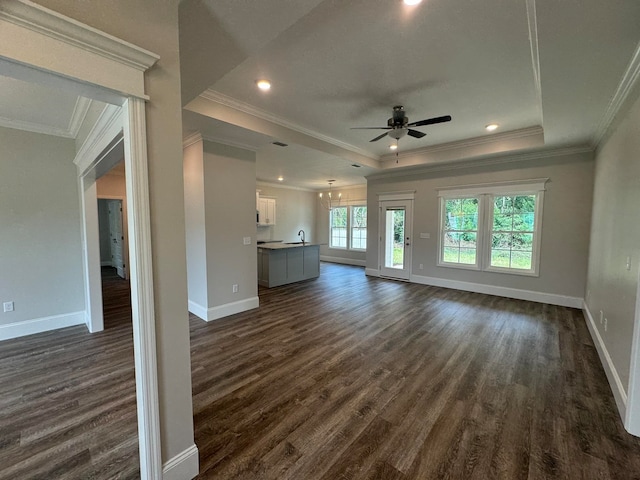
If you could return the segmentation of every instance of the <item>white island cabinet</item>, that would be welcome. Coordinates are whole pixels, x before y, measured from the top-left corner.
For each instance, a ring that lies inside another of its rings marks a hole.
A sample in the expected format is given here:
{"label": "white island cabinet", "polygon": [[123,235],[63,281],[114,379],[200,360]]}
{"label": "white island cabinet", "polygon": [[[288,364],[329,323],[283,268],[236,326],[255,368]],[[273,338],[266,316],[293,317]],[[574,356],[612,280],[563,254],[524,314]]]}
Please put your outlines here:
{"label": "white island cabinet", "polygon": [[320,265],[319,244],[292,244],[274,243],[272,244],[265,244],[258,247],[258,284],[269,288],[315,278],[320,275]]}

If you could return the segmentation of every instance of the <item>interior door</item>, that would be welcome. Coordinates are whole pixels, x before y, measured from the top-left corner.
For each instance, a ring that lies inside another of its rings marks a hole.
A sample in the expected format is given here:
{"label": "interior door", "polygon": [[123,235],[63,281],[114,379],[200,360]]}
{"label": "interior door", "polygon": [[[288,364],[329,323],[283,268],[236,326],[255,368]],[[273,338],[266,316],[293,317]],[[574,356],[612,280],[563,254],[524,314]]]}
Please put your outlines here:
{"label": "interior door", "polygon": [[126,279],[126,275],[124,259],[124,240],[123,225],[122,202],[121,200],[108,200],[109,212],[109,219],[110,241],[112,265],[116,268],[118,276]]}
{"label": "interior door", "polygon": [[380,275],[382,276],[406,280],[410,280],[411,270],[412,238],[412,200],[380,201],[380,231],[381,238],[380,261]]}

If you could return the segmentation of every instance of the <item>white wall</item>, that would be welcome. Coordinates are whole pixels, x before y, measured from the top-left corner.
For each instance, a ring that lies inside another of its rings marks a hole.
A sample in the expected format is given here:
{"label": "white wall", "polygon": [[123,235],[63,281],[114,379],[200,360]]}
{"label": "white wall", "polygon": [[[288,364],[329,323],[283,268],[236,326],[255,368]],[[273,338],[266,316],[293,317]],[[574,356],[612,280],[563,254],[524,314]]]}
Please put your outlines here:
{"label": "white wall", "polygon": [[280,187],[269,184],[258,182],[256,187],[260,192],[260,196],[276,198],[276,225],[257,227],[257,239],[266,241],[273,240],[281,240],[285,242],[296,242],[301,240],[297,234],[302,228],[305,232],[305,240],[309,242],[317,242],[318,238],[316,230],[316,211],[315,207],[316,197],[315,192],[299,189]]}
{"label": "white wall", "polygon": [[[206,238],[205,215],[204,175],[203,152],[203,141],[199,141],[186,147],[183,151],[184,159],[185,218],[187,254],[188,300],[204,308],[208,308],[207,282]],[[191,308],[192,312],[198,308]]]}
{"label": "white wall", "polygon": [[[84,322],[84,298],[79,197],[76,170],[74,163],[75,147],[73,140],[10,129],[0,128],[0,206],[0,302],[15,301],[15,312],[0,313],[0,339],[64,326],[63,320],[76,324],[78,319]],[[15,323],[22,323],[22,326],[7,327]]]}
{"label": "white wall", "polygon": [[[375,270],[378,266],[378,208],[370,208],[378,203],[378,193],[385,192],[415,190],[413,234],[412,274],[446,280],[509,288],[566,297],[573,306],[581,305],[585,284],[587,265],[594,165],[591,152],[531,160],[523,162],[483,167],[469,167],[457,170],[440,171],[428,170],[405,177],[378,178],[368,181],[369,228],[368,235],[367,267]],[[549,177],[544,198],[539,277],[464,270],[437,266],[438,254],[439,208],[438,189],[444,187],[504,181],[531,179]],[[430,239],[419,239],[419,233],[431,233]],[[424,269],[419,271],[419,264],[424,264]],[[561,303],[561,297],[553,300]]]}
{"label": "white wall", "polygon": [[[212,320],[258,307],[257,286],[257,259],[255,215],[255,152],[199,139],[184,149],[184,169],[187,251],[189,290],[189,310],[204,320]],[[238,286],[238,292],[233,293],[233,284]],[[244,244],[244,238],[249,238],[249,245]]]}
{"label": "white wall", "polygon": [[[246,301],[245,307],[257,307],[257,259],[255,210],[255,152],[210,142],[204,140],[204,177],[207,267],[207,279],[208,307],[217,309],[217,312],[225,312],[220,307],[234,303]],[[243,245],[243,237],[248,237],[252,240],[249,245]],[[232,284],[238,284],[238,293],[232,293]]]}
{"label": "white wall", "polygon": [[[640,204],[640,98],[621,116],[616,127],[596,152],[596,162],[593,212],[590,249],[586,304],[595,321],[595,327],[612,362],[612,367],[619,378],[625,395],[629,380],[640,259],[640,218],[637,209]],[[607,330],[599,321],[600,310],[607,319]],[[626,269],[627,257],[630,257],[630,270]]]}
{"label": "white wall", "polygon": [[[366,252],[331,248],[329,246],[329,217],[330,219],[329,211],[322,207],[317,199],[317,192],[315,197],[317,216],[317,224],[318,240],[321,244],[320,251],[321,259],[342,263],[358,265],[365,265],[366,261]],[[335,188],[331,190],[337,194],[342,192],[342,200],[345,204],[361,203],[367,204],[367,185],[361,185],[344,188]],[[368,232],[370,231],[368,226]]]}

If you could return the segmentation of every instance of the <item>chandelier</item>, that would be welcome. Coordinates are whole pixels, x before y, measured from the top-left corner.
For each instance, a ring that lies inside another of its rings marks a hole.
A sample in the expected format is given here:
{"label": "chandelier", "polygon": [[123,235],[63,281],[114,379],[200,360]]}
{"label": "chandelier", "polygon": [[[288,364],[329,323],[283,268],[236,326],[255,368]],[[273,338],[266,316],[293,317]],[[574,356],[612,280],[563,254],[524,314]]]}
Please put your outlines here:
{"label": "chandelier", "polygon": [[329,190],[325,196],[321,191],[319,194],[319,201],[321,206],[327,210],[331,211],[331,209],[339,206],[341,202],[341,198],[342,194],[338,192],[337,199],[332,195],[332,185],[336,180],[328,180]]}

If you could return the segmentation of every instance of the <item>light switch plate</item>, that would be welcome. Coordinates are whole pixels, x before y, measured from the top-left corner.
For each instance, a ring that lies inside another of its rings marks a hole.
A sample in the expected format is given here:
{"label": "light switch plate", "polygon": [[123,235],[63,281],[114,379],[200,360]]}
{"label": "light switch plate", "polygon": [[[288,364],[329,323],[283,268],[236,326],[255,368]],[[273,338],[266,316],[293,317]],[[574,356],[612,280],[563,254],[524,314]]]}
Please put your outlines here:
{"label": "light switch plate", "polygon": [[243,237],[243,244],[246,245],[250,245],[251,243],[251,237]]}

